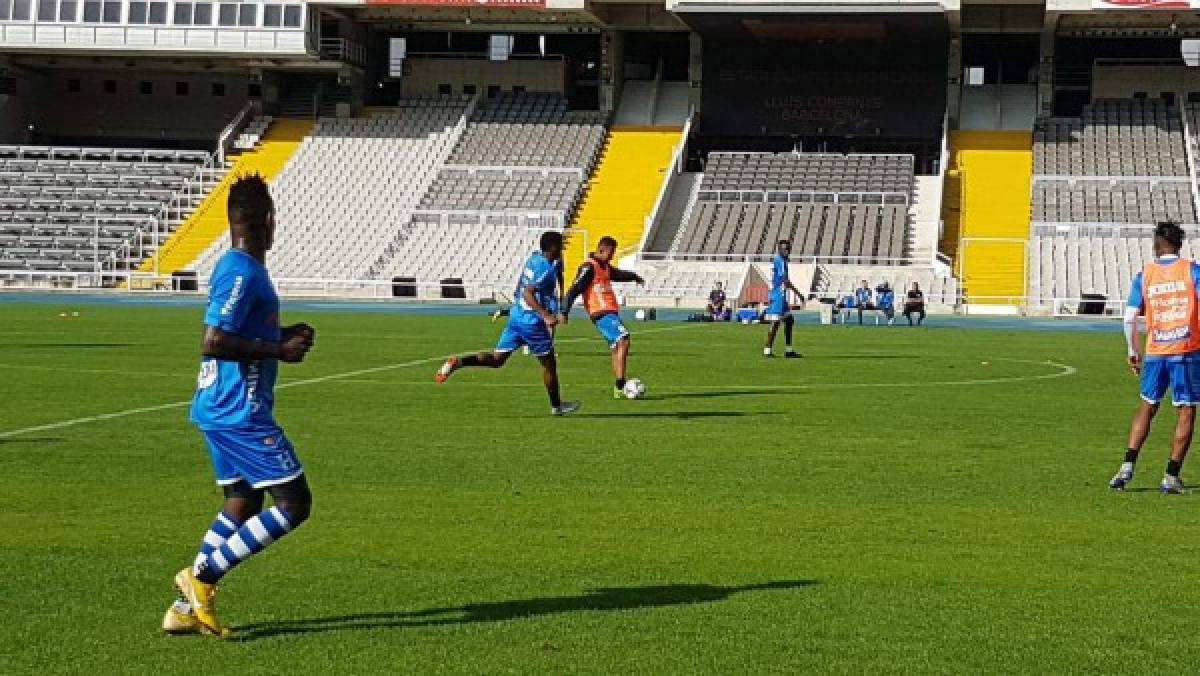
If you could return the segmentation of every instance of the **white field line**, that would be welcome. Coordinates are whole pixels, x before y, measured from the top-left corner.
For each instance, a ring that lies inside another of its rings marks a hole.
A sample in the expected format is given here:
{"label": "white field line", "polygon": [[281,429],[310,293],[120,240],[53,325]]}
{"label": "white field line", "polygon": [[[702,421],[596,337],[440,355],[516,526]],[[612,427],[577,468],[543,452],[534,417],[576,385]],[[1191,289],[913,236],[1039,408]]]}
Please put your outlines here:
{"label": "white field line", "polygon": [[[76,418],[18,429],[0,432],[0,440],[33,433],[52,431],[84,424],[186,407],[191,403],[191,399],[184,401],[179,401]],[[435,362],[445,359],[445,355],[439,355],[403,362],[355,370],[278,384],[275,389],[284,389],[347,379]],[[687,325],[656,328],[637,332],[634,336],[674,331],[696,326],[696,323]],[[578,337],[556,341],[560,343],[599,340],[594,337]]]}
{"label": "white field line", "polygon": [[[1051,367],[1058,369],[1052,373],[973,379],[930,381],[897,381],[881,383],[839,383],[829,382],[783,385],[757,385],[739,384],[733,385],[711,384],[701,386],[691,385],[660,385],[652,387],[656,391],[693,391],[700,392],[722,390],[767,391],[874,388],[905,388],[975,386],[1048,380],[1076,375],[1078,368],[1057,362],[1001,358],[991,360]],[[430,386],[430,381],[402,381],[362,378],[354,378],[344,381],[351,384],[362,384],[396,386]],[[538,383],[496,383],[472,382],[470,387],[495,388],[542,388]]]}

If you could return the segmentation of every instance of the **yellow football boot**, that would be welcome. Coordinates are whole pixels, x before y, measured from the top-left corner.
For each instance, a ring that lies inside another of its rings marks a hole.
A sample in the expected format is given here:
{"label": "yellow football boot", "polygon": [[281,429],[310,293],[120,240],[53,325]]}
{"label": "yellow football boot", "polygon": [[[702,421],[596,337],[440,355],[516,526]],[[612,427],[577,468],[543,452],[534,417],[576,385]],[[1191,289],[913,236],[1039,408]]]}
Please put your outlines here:
{"label": "yellow football boot", "polygon": [[222,638],[228,638],[231,634],[230,630],[222,626],[217,618],[215,610],[214,599],[217,589],[217,585],[204,583],[195,577],[191,566],[180,571],[175,577],[175,587],[184,598],[191,606],[193,616],[201,632]]}
{"label": "yellow football boot", "polygon": [[199,623],[190,611],[184,613],[179,607],[182,603],[178,601],[169,605],[162,622],[162,629],[166,634],[177,635],[200,634],[202,631]]}

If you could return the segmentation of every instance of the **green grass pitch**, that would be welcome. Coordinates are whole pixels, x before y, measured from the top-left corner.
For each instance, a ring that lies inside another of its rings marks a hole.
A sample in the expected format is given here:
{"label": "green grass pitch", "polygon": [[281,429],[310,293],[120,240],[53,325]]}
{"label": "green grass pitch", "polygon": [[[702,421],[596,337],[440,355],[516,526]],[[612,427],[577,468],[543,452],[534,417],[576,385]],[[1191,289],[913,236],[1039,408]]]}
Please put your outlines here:
{"label": "green grass pitch", "polygon": [[[315,496],[312,521],[227,577],[219,599],[220,615],[239,632],[233,641],[159,635],[158,622],[171,598],[171,575],[190,560],[219,503],[205,452],[182,407],[194,385],[200,329],[200,307],[73,306],[66,298],[59,305],[0,304],[0,671],[99,673],[674,673],[841,672],[1039,673],[1196,671],[1200,666],[1197,568],[1200,498],[1157,494],[1170,424],[1167,412],[1144,455],[1134,491],[1114,495],[1105,487],[1123,449],[1137,384],[1124,368],[1119,333],[805,326],[796,332],[804,360],[762,359],[762,327],[657,323],[634,325],[631,372],[650,388],[646,401],[612,401],[607,351],[588,322],[576,320],[560,334],[564,395],[586,402],[581,416],[552,420],[534,361],[520,356],[502,371],[461,372],[443,387],[431,382],[442,355],[491,345],[500,328],[481,317],[326,312],[285,314],[318,327],[318,344],[307,364],[283,368],[276,410],[306,465]],[[13,435],[7,432],[86,417],[90,421]]]}

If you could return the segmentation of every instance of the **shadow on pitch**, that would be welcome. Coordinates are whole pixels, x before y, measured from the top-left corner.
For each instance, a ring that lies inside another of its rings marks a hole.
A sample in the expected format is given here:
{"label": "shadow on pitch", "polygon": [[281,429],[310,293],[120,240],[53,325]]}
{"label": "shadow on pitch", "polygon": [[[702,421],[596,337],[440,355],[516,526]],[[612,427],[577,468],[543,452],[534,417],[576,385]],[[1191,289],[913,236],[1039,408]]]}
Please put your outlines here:
{"label": "shadow on pitch", "polygon": [[676,584],[594,589],[575,596],[545,597],[478,603],[405,612],[375,612],[307,619],[271,621],[249,624],[235,629],[235,640],[248,641],[276,636],[307,634],[341,631],[448,626],[509,621],[518,619],[581,612],[623,611],[725,601],[735,594],[762,591],[781,591],[801,589],[819,584],[814,580],[787,580],[739,586],[720,586],[704,584]]}
{"label": "shadow on pitch", "polygon": [[690,420],[712,418],[731,418],[768,415],[778,415],[778,413],[768,412],[749,413],[738,411],[676,411],[674,412],[639,412],[617,413],[576,413],[569,417],[576,418],[609,419],[667,419]]}
{"label": "shadow on pitch", "polygon": [[5,348],[48,349],[95,349],[132,347],[137,344],[131,343],[11,343],[9,344],[0,344],[0,349]]}
{"label": "shadow on pitch", "polygon": [[646,395],[645,400],[699,399],[718,398],[746,396],[787,396],[808,395],[808,392],[792,389],[794,390],[778,389],[758,389],[714,390],[672,393],[657,395]]}

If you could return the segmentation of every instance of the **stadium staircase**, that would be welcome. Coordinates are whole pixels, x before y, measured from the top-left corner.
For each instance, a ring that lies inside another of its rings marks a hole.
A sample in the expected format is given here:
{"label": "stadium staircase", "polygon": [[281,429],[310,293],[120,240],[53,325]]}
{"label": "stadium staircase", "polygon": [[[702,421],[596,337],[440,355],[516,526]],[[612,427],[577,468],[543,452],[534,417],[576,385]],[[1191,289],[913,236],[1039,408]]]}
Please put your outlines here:
{"label": "stadium staircase", "polygon": [[601,237],[612,236],[620,243],[616,259],[636,251],[642,239],[646,217],[651,213],[681,133],[681,128],[643,127],[614,127],[610,132],[596,169],[570,227],[566,245],[565,262],[569,277]]}
{"label": "stadium staircase", "polygon": [[262,137],[257,147],[234,157],[230,170],[208,197],[180,226],[155,255],[143,261],[138,271],[168,275],[185,268],[206,250],[213,242],[227,231],[226,204],[230,185],[239,175],[257,173],[269,181],[278,175],[315,124],[311,120],[289,119],[275,119]]}
{"label": "stadium staircase", "polygon": [[[1030,235],[1030,196],[1032,177],[1032,136],[1030,132],[958,131],[951,134],[951,164],[947,189],[947,239],[957,230],[957,247],[952,247],[956,276],[961,280],[968,303],[980,305],[1015,306],[1026,293],[1026,251]],[[950,201],[957,194],[956,204]]]}

